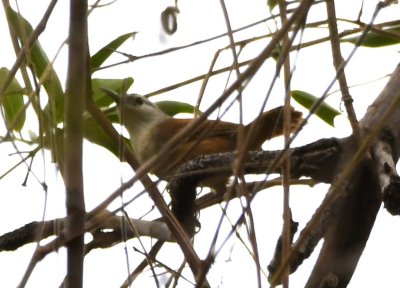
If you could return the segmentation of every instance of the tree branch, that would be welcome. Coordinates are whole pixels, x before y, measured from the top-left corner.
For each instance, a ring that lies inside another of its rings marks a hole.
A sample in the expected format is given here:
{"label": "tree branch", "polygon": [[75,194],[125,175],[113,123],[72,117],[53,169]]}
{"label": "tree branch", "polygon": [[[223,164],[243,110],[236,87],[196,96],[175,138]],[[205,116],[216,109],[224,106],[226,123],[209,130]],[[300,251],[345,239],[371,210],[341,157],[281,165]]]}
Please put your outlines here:
{"label": "tree branch", "polygon": [[[23,246],[30,243],[35,243],[54,235],[58,235],[59,231],[66,227],[67,218],[61,218],[43,222],[32,222],[5,234],[0,237],[0,251],[14,251]],[[107,213],[99,225],[94,231],[90,231],[86,224],[86,231],[92,233],[94,239],[86,245],[85,254],[88,254],[91,250],[99,248],[109,248],[122,241],[121,223],[122,219],[121,216],[115,216]],[[166,224],[160,221],[149,221],[133,219],[128,219],[133,225],[135,230],[127,228],[127,239],[144,236],[155,238],[167,242],[176,242]]]}
{"label": "tree branch", "polygon": [[[193,160],[188,162],[180,167],[173,179],[169,180],[169,188],[172,201],[171,202],[172,210],[189,234],[193,235],[198,225],[197,218],[198,209],[195,204],[196,188],[204,179],[222,176],[228,177],[232,174],[231,168],[236,158],[236,154],[232,152],[214,154],[201,156]],[[331,182],[335,175],[336,167],[341,150],[341,145],[346,143],[346,141],[339,141],[334,138],[329,139],[322,139],[310,144],[300,147],[290,149],[288,154],[290,162],[291,172],[291,178],[298,178],[304,176],[310,177],[317,182]],[[244,174],[262,174],[281,173],[281,164],[272,166],[283,151],[250,151],[246,156],[246,162],[243,166]],[[225,195],[220,195],[222,199]]]}
{"label": "tree branch", "polygon": [[[393,167],[398,160],[400,148],[399,142],[400,130],[398,125],[400,118],[400,66],[397,66],[386,86],[370,107],[360,123],[364,133],[364,138],[360,148],[355,152],[353,145],[348,145],[343,152],[349,156],[346,160],[343,156],[339,166],[355,165],[353,172],[338,178],[332,185],[331,190],[324,199],[325,204],[332,197],[331,205],[321,205],[319,209],[325,211],[320,214],[326,215],[315,219],[321,223],[325,226],[322,230],[325,240],[316,264],[310,277],[306,287],[318,287],[328,278],[337,280],[337,287],[346,287],[352,276],[368,239],[381,203],[382,193],[385,198],[385,206],[390,207],[391,211],[399,211],[399,179]],[[358,157],[360,162],[354,163],[353,158],[357,159],[358,154],[363,155],[371,147],[372,159]],[[341,186],[338,180],[345,177]],[[351,157],[352,153],[357,156]]]}
{"label": "tree branch", "polygon": [[84,227],[86,214],[84,197],[83,184],[82,160],[83,152],[83,115],[85,108],[86,90],[87,77],[91,77],[87,73],[88,44],[87,23],[87,1],[75,0],[71,0],[70,5],[69,50],[69,58],[65,100],[65,129],[64,148],[65,154],[64,179],[66,190],[66,208],[67,212],[66,235],[74,235],[76,236],[67,243],[67,268],[66,287],[73,287],[78,288],[83,286],[83,280],[84,242]]}

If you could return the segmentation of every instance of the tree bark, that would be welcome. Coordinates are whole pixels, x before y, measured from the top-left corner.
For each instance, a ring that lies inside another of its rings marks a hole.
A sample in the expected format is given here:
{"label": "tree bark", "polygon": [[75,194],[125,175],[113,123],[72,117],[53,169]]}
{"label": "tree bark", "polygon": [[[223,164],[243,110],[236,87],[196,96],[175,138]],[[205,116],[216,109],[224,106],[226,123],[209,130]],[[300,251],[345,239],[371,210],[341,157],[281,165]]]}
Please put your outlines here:
{"label": "tree bark", "polygon": [[84,237],[84,227],[86,214],[85,207],[83,187],[82,159],[83,151],[83,115],[85,107],[86,83],[88,70],[86,66],[88,54],[87,13],[87,1],[75,0],[71,0],[70,5],[69,50],[69,57],[65,104],[65,127],[64,148],[65,154],[64,165],[64,179],[66,190],[66,200],[67,220],[66,231],[67,237],[72,237],[72,240],[67,243],[67,274],[65,287],[71,287],[78,288],[83,286]]}

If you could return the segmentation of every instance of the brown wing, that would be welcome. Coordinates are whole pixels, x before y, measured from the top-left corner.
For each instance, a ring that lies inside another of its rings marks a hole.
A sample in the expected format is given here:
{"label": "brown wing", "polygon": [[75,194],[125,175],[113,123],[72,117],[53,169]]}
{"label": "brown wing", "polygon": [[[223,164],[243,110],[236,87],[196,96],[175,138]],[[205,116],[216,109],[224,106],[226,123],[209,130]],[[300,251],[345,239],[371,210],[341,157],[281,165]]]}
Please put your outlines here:
{"label": "brown wing", "polygon": [[[197,151],[190,154],[195,155],[201,155],[222,152],[233,151],[236,147],[237,133],[239,125],[234,123],[214,120],[208,120],[203,122],[195,134],[183,140],[183,143],[195,142],[205,142],[204,149],[201,144]],[[252,139],[250,141],[249,149],[260,149],[261,145],[267,140],[283,134],[283,106],[265,112],[259,117],[245,127],[245,133],[249,132],[251,126],[255,125]],[[163,127],[170,127],[170,133],[163,132],[152,136],[157,138],[157,143],[165,143],[188,124],[194,119],[181,119],[169,118],[163,123]],[[293,132],[297,128],[302,119],[302,113],[297,111],[292,108],[291,119],[291,127]],[[199,153],[201,149],[206,153]]]}
{"label": "brown wing", "polygon": [[[192,141],[204,138],[210,138],[217,137],[228,138],[232,141],[236,141],[236,136],[238,124],[228,122],[212,120],[206,120],[205,122],[201,123],[199,129],[192,135],[185,140],[188,141]],[[192,119],[178,119],[172,118],[167,120],[163,124],[164,126],[171,127],[171,131],[179,131],[194,120]],[[164,140],[168,141],[172,137],[171,133],[163,133],[165,138]]]}
{"label": "brown wing", "polygon": [[[236,147],[236,133],[238,125],[233,123],[207,120],[207,121],[203,123],[195,134],[183,140],[180,145],[173,150],[167,155],[169,164],[168,167],[157,167],[154,172],[157,176],[163,178],[168,175],[171,175],[176,168],[185,162],[194,158],[200,155],[204,155],[223,152],[233,151]],[[154,149],[159,150],[163,144],[167,142],[177,133],[192,121],[192,119],[175,119],[171,118],[166,120],[168,122],[163,122],[163,127],[169,127],[170,132],[162,131],[160,126],[153,130],[154,134],[152,137],[156,138],[156,143],[159,143],[159,147],[154,147]]]}

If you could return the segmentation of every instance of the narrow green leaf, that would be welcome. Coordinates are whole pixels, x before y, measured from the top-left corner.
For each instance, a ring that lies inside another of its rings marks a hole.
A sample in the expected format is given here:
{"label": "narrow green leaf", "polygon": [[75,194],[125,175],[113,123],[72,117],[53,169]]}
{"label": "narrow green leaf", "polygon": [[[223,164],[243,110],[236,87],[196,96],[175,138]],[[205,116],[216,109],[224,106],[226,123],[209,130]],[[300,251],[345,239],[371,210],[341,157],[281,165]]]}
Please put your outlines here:
{"label": "narrow green leaf", "polygon": [[[367,34],[361,45],[362,46],[373,48],[381,47],[386,46],[398,44],[400,43],[400,26],[396,26],[391,28],[383,30],[383,31],[390,32],[398,35],[390,35],[377,32],[371,32]],[[342,42],[348,42],[354,44],[356,44],[361,36],[355,36],[357,37],[346,38],[348,39],[343,39]]]}
{"label": "narrow green leaf", "polygon": [[[49,103],[45,109],[46,112],[55,116],[56,123],[60,123],[63,119],[64,105],[64,92],[60,81],[52,65],[43,49],[38,41],[36,41],[28,52],[27,58],[33,65],[37,77],[41,80],[46,91],[49,97]],[[21,15],[10,8],[7,8],[7,17],[12,29],[16,34],[21,43],[24,44],[32,33],[33,29],[29,22]],[[51,114],[49,110],[51,110]]]}
{"label": "narrow green leaf", "polygon": [[[125,94],[130,87],[134,82],[133,78],[130,77],[122,79],[92,79],[93,100],[99,108],[105,108],[109,106],[113,101],[113,99],[104,93],[100,88],[106,88],[114,91],[119,94]],[[84,137],[91,142],[100,146],[108,150],[114,154],[114,155],[119,156],[119,152],[118,149],[101,127],[97,123],[91,116],[87,116],[84,120]],[[115,123],[119,122],[119,116],[116,110],[107,109],[104,112],[111,122]]]}
{"label": "narrow green leaf", "polygon": [[132,33],[127,33],[120,36],[115,39],[102,48],[91,57],[91,69],[94,70],[98,69],[105,62],[107,58],[119,48],[124,42],[130,38],[133,38],[137,32],[130,32]]}
{"label": "narrow green leaf", "polygon": [[267,3],[268,6],[270,10],[273,10],[277,5],[277,0],[268,0]]}
{"label": "narrow green leaf", "polygon": [[180,102],[176,101],[160,101],[154,103],[165,113],[170,116],[173,116],[180,113],[194,113],[195,109],[195,107],[187,103]]}
{"label": "narrow green leaf", "polygon": [[36,143],[42,145],[41,147],[47,149],[51,151],[51,157],[52,157],[51,161],[58,164],[61,170],[63,169],[62,164],[64,161],[64,147],[63,143],[64,139],[64,129],[60,128],[55,128],[55,129],[50,132],[52,133],[48,133],[44,134],[42,138],[41,138],[33,133],[32,132],[30,133],[31,141]]}
{"label": "narrow green leaf", "polygon": [[114,91],[120,95],[127,93],[127,91],[134,82],[133,78],[129,77],[122,79],[92,79],[93,100],[97,105],[99,107],[108,107],[112,102],[113,104],[113,99],[105,94],[100,88],[106,88],[110,90]]}
{"label": "narrow green leaf", "polygon": [[[334,119],[336,116],[341,114],[339,111],[329,105],[325,102],[322,102],[319,108],[316,112],[315,114],[321,119],[328,124],[332,126],[334,126]],[[309,109],[320,99],[313,95],[303,91],[295,90],[290,92],[294,100],[306,108]]]}
{"label": "narrow green leaf", "polygon": [[90,141],[91,142],[103,147],[107,149],[113,153],[113,154],[118,155],[118,147],[116,147],[114,143],[110,138],[91,116],[88,118],[84,119],[84,138]]}
{"label": "narrow green leaf", "polygon": [[[5,118],[6,123],[8,128],[17,131],[21,130],[25,122],[26,116],[26,112],[24,107],[23,94],[23,89],[15,78],[14,78],[6,90],[3,98],[1,102],[4,110]],[[9,72],[8,68],[0,68],[0,86],[2,85],[2,81],[6,78]]]}
{"label": "narrow green leaf", "polygon": [[118,111],[116,107],[110,109],[108,109],[104,111],[104,113],[109,120],[113,123],[120,123],[120,117]]}

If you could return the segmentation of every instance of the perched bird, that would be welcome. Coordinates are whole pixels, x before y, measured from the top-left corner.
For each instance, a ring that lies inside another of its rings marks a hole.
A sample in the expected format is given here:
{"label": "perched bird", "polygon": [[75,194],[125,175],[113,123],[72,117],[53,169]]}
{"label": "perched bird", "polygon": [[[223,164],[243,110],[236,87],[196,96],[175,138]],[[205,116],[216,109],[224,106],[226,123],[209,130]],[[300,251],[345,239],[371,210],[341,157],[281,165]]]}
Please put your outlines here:
{"label": "perched bird", "polygon": [[[166,180],[173,176],[177,168],[184,163],[195,158],[200,155],[234,151],[237,147],[238,133],[239,128],[243,128],[243,134],[246,138],[251,125],[255,125],[254,137],[249,140],[249,150],[261,150],[261,146],[267,139],[283,134],[283,107],[278,107],[262,114],[246,126],[233,123],[215,120],[205,120],[195,135],[187,138],[166,156],[166,165],[157,165],[151,172],[161,179]],[[167,141],[194,119],[176,119],[166,114],[153,103],[147,99],[136,94],[130,94],[123,97],[107,89],[103,91],[115,100],[124,125],[129,133],[132,146],[139,160],[143,163],[157,153]],[[227,178],[223,179],[213,179],[201,185],[214,189],[217,192],[224,191]],[[302,119],[301,112],[291,109],[291,127],[293,131]]]}

